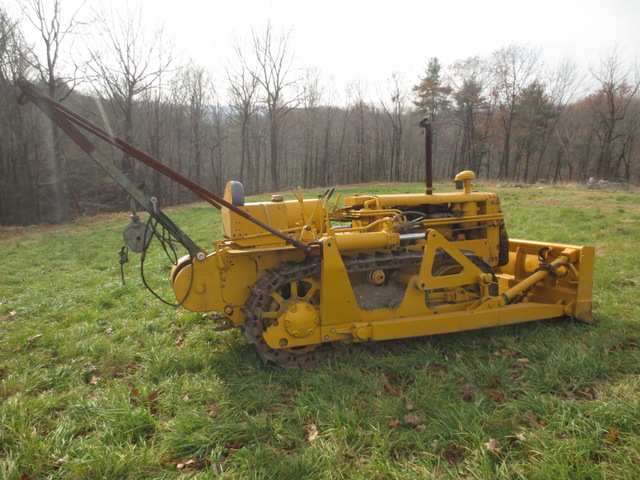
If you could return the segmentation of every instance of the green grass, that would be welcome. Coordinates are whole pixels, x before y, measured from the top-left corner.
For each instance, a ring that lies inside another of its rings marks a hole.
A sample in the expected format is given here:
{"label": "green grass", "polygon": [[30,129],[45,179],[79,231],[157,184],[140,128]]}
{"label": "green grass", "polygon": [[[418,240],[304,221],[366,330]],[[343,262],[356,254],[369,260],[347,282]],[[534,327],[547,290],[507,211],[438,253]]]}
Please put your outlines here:
{"label": "green grass", "polygon": [[[128,214],[85,219],[69,225],[0,229],[0,479],[178,478],[343,479],[501,478],[508,479],[631,479],[640,477],[640,296],[640,262],[636,248],[640,233],[640,196],[637,192],[488,188],[500,194],[511,238],[596,245],[597,259],[594,298],[595,327],[562,320],[439,336],[408,345],[402,351],[374,356],[363,348],[330,360],[311,371],[285,370],[262,364],[238,331],[214,332],[207,316],[165,306],[149,294],[139,280],[134,254],[125,269],[127,284],[122,286],[117,253]],[[198,204],[168,210],[171,217],[199,243],[206,246],[220,235],[217,212],[211,207]],[[147,268],[153,285],[169,298],[165,266],[160,256],[152,256]],[[362,192],[420,192],[421,186],[401,184],[347,189]]]}

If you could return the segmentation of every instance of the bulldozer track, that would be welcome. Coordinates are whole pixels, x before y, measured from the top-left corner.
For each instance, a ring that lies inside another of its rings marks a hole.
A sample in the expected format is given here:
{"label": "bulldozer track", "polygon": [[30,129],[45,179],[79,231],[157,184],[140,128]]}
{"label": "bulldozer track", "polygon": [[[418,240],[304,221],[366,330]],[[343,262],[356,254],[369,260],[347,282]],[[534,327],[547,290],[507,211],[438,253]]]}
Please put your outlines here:
{"label": "bulldozer track", "polygon": [[[262,359],[288,368],[294,367],[311,368],[324,359],[347,351],[350,344],[342,342],[329,342],[298,349],[274,349],[267,344],[263,337],[264,327],[261,314],[271,300],[271,294],[289,283],[309,278],[319,279],[321,270],[320,260],[306,260],[300,263],[284,262],[274,269],[266,272],[254,286],[250,287],[251,292],[246,304],[244,332],[247,342],[254,345]],[[343,256],[343,261],[348,272],[353,273],[366,272],[379,269],[385,270],[418,266],[423,260],[423,251],[402,251],[400,252],[378,252],[369,255]],[[416,339],[399,339],[380,342],[366,342],[369,351],[373,353],[381,353],[401,350],[411,343],[415,343]]]}

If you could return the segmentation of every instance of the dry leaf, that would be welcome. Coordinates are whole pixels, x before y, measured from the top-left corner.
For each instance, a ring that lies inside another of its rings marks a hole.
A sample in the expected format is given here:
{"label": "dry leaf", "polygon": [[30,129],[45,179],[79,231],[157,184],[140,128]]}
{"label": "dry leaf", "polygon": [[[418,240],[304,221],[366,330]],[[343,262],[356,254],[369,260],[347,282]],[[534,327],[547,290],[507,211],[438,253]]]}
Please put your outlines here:
{"label": "dry leaf", "polygon": [[611,428],[608,433],[604,435],[604,440],[608,443],[612,444],[616,442],[618,438],[619,433],[620,432],[616,429]]}
{"label": "dry leaf", "polygon": [[186,336],[185,333],[181,332],[176,335],[175,347],[176,346],[181,346],[184,342]]}
{"label": "dry leaf", "polygon": [[93,375],[90,379],[88,383],[92,385],[97,385],[100,379],[100,377],[96,375]]}
{"label": "dry leaf", "polygon": [[500,452],[500,443],[496,440],[492,438],[487,442],[484,445],[486,449],[492,453],[497,454],[501,453]]}
{"label": "dry leaf", "polygon": [[139,402],[140,393],[138,389],[134,387],[130,392],[130,401],[133,405],[138,406]]}
{"label": "dry leaf", "polygon": [[531,363],[529,359],[525,358],[518,358],[514,364],[512,365],[515,366],[517,368],[523,368],[530,364]]}
{"label": "dry leaf", "polygon": [[225,444],[225,448],[229,449],[230,450],[238,450],[244,447],[245,443],[238,440],[233,440]]}
{"label": "dry leaf", "polygon": [[501,385],[501,381],[499,377],[495,376],[492,376],[491,378],[491,382],[488,384],[484,386],[495,389]]}
{"label": "dry leaf", "polygon": [[393,420],[389,420],[388,425],[390,427],[396,427],[400,424],[400,420],[396,419],[391,419]]}
{"label": "dry leaf", "polygon": [[504,401],[506,396],[502,393],[492,390],[488,389],[484,391],[492,398],[497,401]]}
{"label": "dry leaf", "polygon": [[424,413],[420,413],[418,414],[408,414],[403,417],[403,421],[408,424],[415,426],[422,424],[426,417]]}
{"label": "dry leaf", "polygon": [[465,450],[461,447],[454,444],[449,444],[443,448],[441,453],[442,457],[446,460],[449,465],[453,467],[462,461],[464,457]]}
{"label": "dry leaf", "polygon": [[208,460],[204,461],[200,461],[193,459],[189,459],[184,462],[176,463],[176,468],[180,471],[184,473],[200,470],[204,468],[209,465],[210,461]]}
{"label": "dry leaf", "polygon": [[474,397],[474,396],[471,390],[472,384],[470,383],[465,383],[459,390],[461,396],[464,401],[471,401]]}
{"label": "dry leaf", "polygon": [[502,349],[493,353],[494,356],[505,357],[514,357],[515,355],[514,353],[507,349]]}
{"label": "dry leaf", "polygon": [[291,399],[291,398],[294,394],[295,393],[294,390],[288,390],[282,393],[283,402],[288,405],[290,405],[294,402]]}
{"label": "dry leaf", "polygon": [[220,406],[216,404],[212,404],[207,407],[207,416],[214,418],[218,416],[221,412],[222,410]]}
{"label": "dry leaf", "polygon": [[41,334],[37,334],[27,340],[27,345],[31,345],[32,344],[36,341],[44,336],[44,334],[40,333]]}
{"label": "dry leaf", "polygon": [[317,427],[315,424],[309,424],[304,427],[304,431],[306,439],[309,442],[316,440],[318,436],[318,432]]}
{"label": "dry leaf", "polygon": [[527,410],[524,415],[525,419],[527,419],[532,427],[539,428],[547,424],[543,421],[531,410]]}
{"label": "dry leaf", "polygon": [[396,396],[400,395],[403,391],[404,389],[401,387],[392,384],[388,378],[385,374],[381,374],[380,379],[381,382],[384,389],[392,395]]}

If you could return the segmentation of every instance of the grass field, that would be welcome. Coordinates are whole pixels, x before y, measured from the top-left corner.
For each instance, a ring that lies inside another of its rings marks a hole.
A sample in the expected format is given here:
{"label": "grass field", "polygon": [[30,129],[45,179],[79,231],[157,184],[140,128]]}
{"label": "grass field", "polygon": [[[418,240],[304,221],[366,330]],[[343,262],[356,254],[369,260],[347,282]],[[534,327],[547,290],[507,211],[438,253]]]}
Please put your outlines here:
{"label": "grass field", "polygon": [[[330,360],[311,371],[285,370],[262,364],[239,331],[214,332],[207,316],[169,307],[156,300],[140,283],[135,257],[125,268],[126,285],[122,285],[117,253],[128,214],[83,219],[70,225],[0,228],[0,479],[183,478],[298,479],[408,479],[441,478],[490,479],[640,479],[640,279],[640,193],[556,188],[528,189],[491,188],[501,195],[510,237],[597,246],[594,300],[595,327],[561,319],[437,337],[414,343],[397,352],[374,355],[364,349]],[[220,235],[217,210],[197,204],[168,210],[171,217],[203,246]],[[161,294],[169,296],[165,263],[152,261],[146,272]],[[421,186],[403,184],[346,189],[350,191],[420,192]]]}

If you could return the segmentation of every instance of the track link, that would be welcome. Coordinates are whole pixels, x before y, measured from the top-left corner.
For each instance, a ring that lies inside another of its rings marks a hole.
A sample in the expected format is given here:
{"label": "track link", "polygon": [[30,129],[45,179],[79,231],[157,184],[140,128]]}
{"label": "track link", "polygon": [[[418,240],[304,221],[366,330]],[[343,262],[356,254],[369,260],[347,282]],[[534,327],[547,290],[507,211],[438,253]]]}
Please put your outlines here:
{"label": "track link", "polygon": [[[274,349],[267,344],[263,337],[265,329],[262,318],[262,313],[267,310],[273,292],[277,292],[287,284],[310,278],[320,280],[321,265],[320,260],[309,259],[300,263],[286,262],[280,264],[275,269],[269,270],[250,288],[251,292],[245,307],[245,317],[244,332],[247,342],[254,345],[263,360],[288,368],[294,367],[311,368],[323,360],[340,352],[344,352],[350,344],[343,342],[332,342],[294,349],[287,348]],[[355,256],[343,256],[343,261],[348,272],[353,273],[367,272],[378,269],[387,270],[419,266],[423,258],[423,251],[401,251],[399,252],[377,252],[373,254],[359,254]],[[415,341],[415,338],[380,342],[367,342],[371,352],[396,351]]]}

